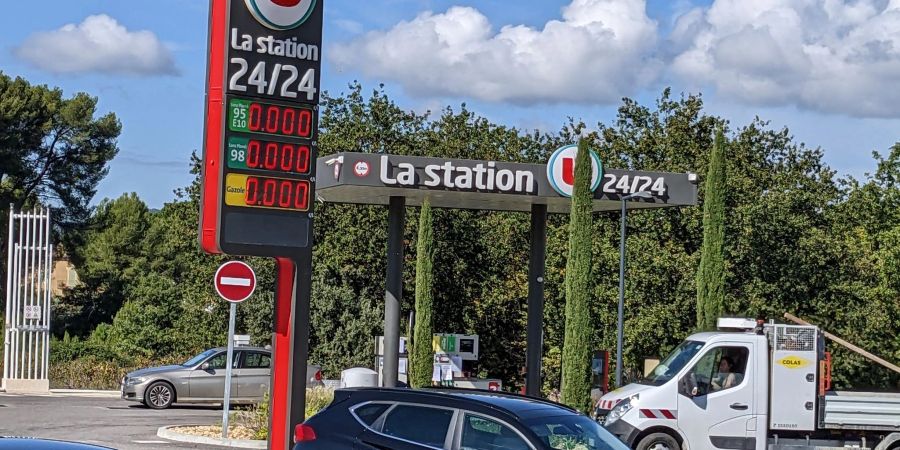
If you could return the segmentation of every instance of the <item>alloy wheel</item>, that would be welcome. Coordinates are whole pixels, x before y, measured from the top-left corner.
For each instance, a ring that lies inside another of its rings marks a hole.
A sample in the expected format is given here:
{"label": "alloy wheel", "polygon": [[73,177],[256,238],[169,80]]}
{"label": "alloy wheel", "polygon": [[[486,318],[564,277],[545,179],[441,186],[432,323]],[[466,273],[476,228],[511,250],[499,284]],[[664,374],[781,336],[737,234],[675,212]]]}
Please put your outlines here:
{"label": "alloy wheel", "polygon": [[159,384],[152,387],[149,393],[149,399],[150,403],[157,407],[164,407],[170,403],[172,394],[170,389],[166,386],[161,384]]}

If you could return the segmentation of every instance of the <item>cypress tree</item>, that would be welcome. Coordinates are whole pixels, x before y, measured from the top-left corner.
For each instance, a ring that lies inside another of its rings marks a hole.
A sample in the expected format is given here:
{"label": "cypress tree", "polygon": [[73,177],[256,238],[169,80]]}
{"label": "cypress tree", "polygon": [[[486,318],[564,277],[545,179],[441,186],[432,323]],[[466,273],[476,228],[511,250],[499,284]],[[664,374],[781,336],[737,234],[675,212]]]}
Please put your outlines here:
{"label": "cypress tree", "polygon": [[717,132],[711,153],[705,185],[703,223],[703,241],[701,249],[701,260],[697,275],[697,328],[701,330],[711,330],[716,328],[716,320],[724,311],[724,288],[725,280],[724,257],[724,230],[726,175],[725,160],[725,139],[721,129]]}
{"label": "cypress tree", "polygon": [[592,170],[592,161],[587,143],[584,139],[579,141],[575,165],[575,175],[569,229],[569,253],[566,267],[565,286],[566,295],[564,345],[562,359],[562,377],[561,400],[564,404],[586,412],[590,409],[590,338],[592,333],[589,306],[592,248],[591,236],[592,220],[592,193],[590,189]]}
{"label": "cypress tree", "polygon": [[409,356],[410,360],[409,383],[411,387],[417,388],[430,386],[433,367],[432,337],[433,275],[433,223],[430,203],[427,198],[423,203],[420,210],[417,241],[415,299],[415,323],[413,335],[412,351]]}

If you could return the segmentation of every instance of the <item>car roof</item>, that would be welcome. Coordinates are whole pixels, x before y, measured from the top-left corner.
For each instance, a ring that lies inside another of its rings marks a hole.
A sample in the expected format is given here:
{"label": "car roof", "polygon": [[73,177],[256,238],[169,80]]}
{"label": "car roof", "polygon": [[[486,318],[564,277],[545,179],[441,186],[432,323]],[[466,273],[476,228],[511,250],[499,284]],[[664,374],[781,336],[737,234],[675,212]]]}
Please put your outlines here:
{"label": "car roof", "polygon": [[111,449],[110,447],[104,447],[88,444],[74,442],[53,440],[24,437],[4,437],[0,436],[0,449],[35,450],[88,450]]}
{"label": "car roof", "polygon": [[[271,353],[271,350],[266,348],[251,346],[235,346],[234,351],[245,350],[259,351]],[[206,351],[212,350],[219,351],[227,351],[227,347],[215,347]]]}
{"label": "car roof", "polygon": [[524,419],[540,416],[551,416],[580,414],[578,411],[567,406],[540,398],[497,391],[465,389],[441,388],[410,389],[405,388],[345,388],[338,391],[346,391],[352,395],[352,392],[361,392],[380,397],[382,393],[385,401],[395,397],[415,396],[425,401],[430,398],[434,399],[455,400],[475,404],[495,410],[499,410]]}

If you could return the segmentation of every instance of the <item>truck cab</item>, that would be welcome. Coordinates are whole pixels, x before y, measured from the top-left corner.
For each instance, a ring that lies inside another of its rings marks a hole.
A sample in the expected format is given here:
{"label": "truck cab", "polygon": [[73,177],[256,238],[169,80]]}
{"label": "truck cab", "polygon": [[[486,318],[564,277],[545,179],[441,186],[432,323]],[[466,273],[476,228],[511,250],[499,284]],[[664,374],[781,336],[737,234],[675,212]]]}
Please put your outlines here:
{"label": "truck cab", "polygon": [[829,392],[830,360],[824,350],[824,339],[816,326],[766,324],[749,319],[721,318],[718,322],[719,331],[693,334],[672,351],[646,378],[606,394],[599,401],[599,410],[606,428],[635,450],[719,450],[787,450],[844,447],[874,448],[878,450],[900,450],[900,395],[885,393]]}
{"label": "truck cab", "polygon": [[632,448],[640,450],[679,450],[686,441],[692,450],[722,449],[763,450],[766,444],[765,438],[768,408],[767,395],[766,376],[754,376],[768,373],[767,342],[764,336],[751,331],[732,333],[710,332],[691,335],[677,347],[644,379],[609,393],[600,400],[601,412],[607,406],[606,427]]}

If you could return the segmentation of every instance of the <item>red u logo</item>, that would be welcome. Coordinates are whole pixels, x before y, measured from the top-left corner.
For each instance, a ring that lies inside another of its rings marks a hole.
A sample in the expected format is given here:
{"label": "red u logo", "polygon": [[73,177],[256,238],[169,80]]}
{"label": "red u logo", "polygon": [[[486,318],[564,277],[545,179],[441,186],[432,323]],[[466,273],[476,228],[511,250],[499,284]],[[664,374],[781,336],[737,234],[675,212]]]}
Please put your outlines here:
{"label": "red u logo", "polygon": [[569,185],[574,185],[574,167],[575,163],[574,158],[564,157],[562,160],[562,177],[564,182]]}

